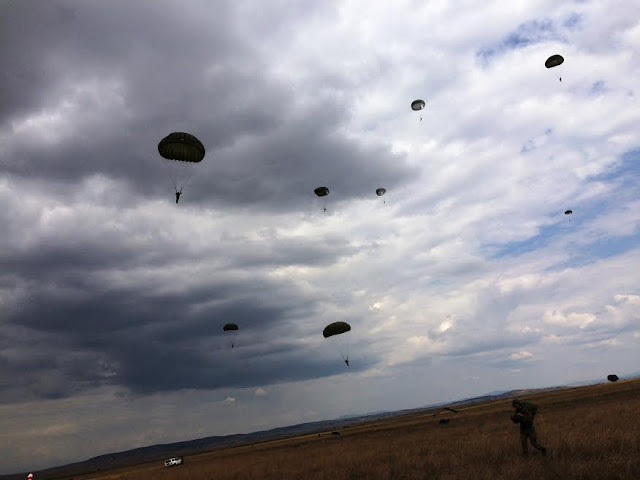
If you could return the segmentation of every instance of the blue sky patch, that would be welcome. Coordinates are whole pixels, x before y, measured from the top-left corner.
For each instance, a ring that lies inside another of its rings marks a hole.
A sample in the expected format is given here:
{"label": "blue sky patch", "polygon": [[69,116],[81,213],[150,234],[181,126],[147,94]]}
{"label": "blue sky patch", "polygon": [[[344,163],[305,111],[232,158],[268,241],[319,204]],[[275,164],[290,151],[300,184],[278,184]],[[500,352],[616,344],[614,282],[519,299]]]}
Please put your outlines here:
{"label": "blue sky patch", "polygon": [[494,44],[479,49],[475,55],[486,61],[495,56],[500,55],[508,51],[528,46],[533,44],[550,41],[558,41],[562,39],[558,34],[553,21],[549,19],[540,19],[526,22],[519,25],[515,31],[507,35],[499,41]]}

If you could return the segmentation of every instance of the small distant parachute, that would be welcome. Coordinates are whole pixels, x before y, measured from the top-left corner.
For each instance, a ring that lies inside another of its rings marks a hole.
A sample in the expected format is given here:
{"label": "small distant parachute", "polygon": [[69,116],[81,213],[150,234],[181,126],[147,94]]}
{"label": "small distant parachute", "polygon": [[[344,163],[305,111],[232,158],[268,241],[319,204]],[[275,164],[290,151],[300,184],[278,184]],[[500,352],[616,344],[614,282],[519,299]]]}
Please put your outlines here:
{"label": "small distant parachute", "polygon": [[[329,190],[328,188],[323,186],[324,187],[317,187],[317,188],[313,190],[317,197],[325,197],[329,194]],[[323,210],[325,213],[327,209],[326,206],[326,198],[323,204]]]}
{"label": "small distant parachute", "polygon": [[620,379],[619,378],[617,375],[613,374],[607,376],[607,380],[611,382],[616,382]]}
{"label": "small distant parachute", "polygon": [[[420,111],[424,109],[426,104],[424,100],[420,99],[416,99],[411,103],[411,107],[413,111]],[[422,116],[420,116],[420,121],[422,121]]]}
{"label": "small distant parachute", "polygon": [[376,194],[377,196],[381,196],[385,194],[386,193],[386,189],[384,188],[377,188],[376,190]]}
{"label": "small distant parachute", "polygon": [[417,111],[419,111],[425,108],[426,104],[424,100],[420,99],[415,99],[411,104],[411,106],[412,110]]}
{"label": "small distant parachute", "polygon": [[238,325],[235,323],[228,323],[223,326],[223,331],[226,332],[231,332],[226,334],[230,337],[231,344],[230,342],[231,349],[232,348],[234,348],[236,342],[237,336],[239,329]]}
{"label": "small distant parachute", "polygon": [[328,325],[324,328],[323,333],[324,338],[327,338],[336,335],[342,334],[347,332],[351,330],[351,326],[346,322],[338,321],[340,322],[335,322]]}
{"label": "small distant parachute", "polygon": [[323,197],[328,195],[329,193],[329,189],[326,187],[316,187],[318,188],[314,189],[314,193],[319,197]]}
{"label": "small distant parachute", "polygon": [[194,136],[188,133],[182,132],[173,132],[161,140],[158,145],[158,153],[165,159],[171,161],[165,163],[170,173],[171,178],[176,194],[176,203],[178,203],[183,187],[193,175],[193,164],[201,162],[205,155],[205,149],[202,143]]}
{"label": "small distant parachute", "polygon": [[323,329],[323,335],[325,339],[331,337],[338,336],[337,339],[332,340],[334,346],[338,351],[346,365],[349,366],[349,335],[341,336],[351,330],[351,326],[345,322],[340,321],[329,324]]}
{"label": "small distant parachute", "polygon": [[552,68],[560,65],[564,62],[564,58],[560,55],[556,54],[551,56],[545,61],[545,64],[546,68]]}
{"label": "small distant parachute", "polygon": [[[557,54],[556,54],[551,56],[545,61],[545,66],[547,69],[557,67],[563,63],[564,59],[561,55]],[[562,81],[562,78],[559,74],[559,81]]]}
{"label": "small distant parachute", "polygon": [[572,210],[567,210],[563,213],[566,215],[571,215],[573,213]]}

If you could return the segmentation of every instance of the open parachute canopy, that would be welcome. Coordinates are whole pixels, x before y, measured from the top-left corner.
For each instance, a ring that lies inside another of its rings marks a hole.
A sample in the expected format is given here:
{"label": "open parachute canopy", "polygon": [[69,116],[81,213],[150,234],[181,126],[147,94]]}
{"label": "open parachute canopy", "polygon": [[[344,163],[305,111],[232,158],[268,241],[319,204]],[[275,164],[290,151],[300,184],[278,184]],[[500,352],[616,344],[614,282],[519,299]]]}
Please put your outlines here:
{"label": "open parachute canopy", "polygon": [[545,63],[546,68],[552,68],[560,65],[564,62],[564,58],[561,55],[557,54],[549,57],[545,62]]}
{"label": "open parachute canopy", "polygon": [[615,382],[619,380],[619,377],[617,375],[613,374],[607,376],[607,380],[611,382]]}
{"label": "open parachute canopy", "polygon": [[420,99],[415,99],[411,104],[411,106],[412,110],[417,111],[424,109],[426,104],[424,100]]}
{"label": "open parachute canopy", "polygon": [[342,334],[350,331],[351,327],[348,323],[339,321],[340,322],[335,322],[328,325],[324,328],[323,333],[324,338],[327,338],[336,335]]}
{"label": "open parachute canopy", "polygon": [[327,196],[329,193],[329,189],[326,187],[319,187],[315,189],[314,188],[314,193],[319,197]]}
{"label": "open parachute canopy", "polygon": [[385,194],[386,193],[386,189],[384,188],[377,188],[376,190],[376,194],[377,196],[381,196]]}
{"label": "open parachute canopy", "polygon": [[223,326],[223,331],[237,331],[239,328],[237,324],[233,323],[228,323]]}
{"label": "open parachute canopy", "polygon": [[563,213],[566,215],[571,215],[573,213],[572,210],[567,210]]}
{"label": "open parachute canopy", "polygon": [[194,136],[188,133],[182,132],[173,132],[161,140],[158,145],[158,151],[161,156],[166,159],[171,160],[197,163],[203,160],[205,153],[205,149],[202,143]]}

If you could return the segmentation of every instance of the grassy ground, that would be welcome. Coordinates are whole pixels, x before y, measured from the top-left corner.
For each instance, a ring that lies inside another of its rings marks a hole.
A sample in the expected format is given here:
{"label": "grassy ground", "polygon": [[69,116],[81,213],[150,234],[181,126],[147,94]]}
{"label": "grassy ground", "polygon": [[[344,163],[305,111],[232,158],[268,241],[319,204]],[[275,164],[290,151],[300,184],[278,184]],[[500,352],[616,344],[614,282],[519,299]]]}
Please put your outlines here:
{"label": "grassy ground", "polygon": [[609,384],[574,388],[524,397],[540,406],[535,422],[539,442],[548,448],[549,454],[545,458],[530,446],[530,457],[522,458],[518,430],[508,419],[513,410],[509,401],[490,402],[462,408],[458,414],[445,412],[452,422],[443,426],[436,421],[444,415],[416,414],[343,429],[338,437],[326,433],[239,447],[185,457],[185,465],[165,469],[161,462],[75,478],[144,480],[195,479],[237,480],[244,479],[284,480],[317,479],[335,480],[378,479],[424,479],[479,480],[517,479],[640,479],[640,379]]}

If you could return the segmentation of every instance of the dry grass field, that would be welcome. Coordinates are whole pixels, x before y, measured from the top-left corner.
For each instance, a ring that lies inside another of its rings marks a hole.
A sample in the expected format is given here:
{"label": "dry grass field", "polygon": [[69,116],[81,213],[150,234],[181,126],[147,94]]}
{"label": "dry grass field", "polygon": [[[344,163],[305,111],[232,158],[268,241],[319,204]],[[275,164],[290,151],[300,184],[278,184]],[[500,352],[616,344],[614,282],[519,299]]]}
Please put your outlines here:
{"label": "dry grass field", "polygon": [[225,480],[254,479],[277,480],[324,479],[328,480],[357,479],[492,479],[617,479],[640,480],[640,379],[615,383],[573,388],[523,397],[538,404],[540,408],[535,421],[539,442],[550,450],[546,458],[530,447],[530,457],[522,458],[517,427],[508,420],[512,411],[510,399],[460,408],[459,414],[447,413],[452,422],[445,425],[438,424],[438,418],[429,413],[415,414],[343,429],[338,437],[328,432],[266,443],[232,448],[185,457],[185,465],[165,468],[161,462],[83,476],[75,479],[121,479],[134,480],[207,479]]}

